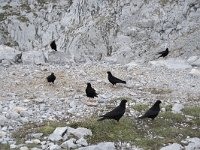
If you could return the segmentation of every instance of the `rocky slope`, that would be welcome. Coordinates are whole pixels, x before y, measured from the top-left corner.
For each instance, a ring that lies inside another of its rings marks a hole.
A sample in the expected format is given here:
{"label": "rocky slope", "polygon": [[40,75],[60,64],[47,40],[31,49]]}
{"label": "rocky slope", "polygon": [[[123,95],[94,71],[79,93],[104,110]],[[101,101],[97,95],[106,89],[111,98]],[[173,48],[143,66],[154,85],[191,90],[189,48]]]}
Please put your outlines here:
{"label": "rocky slope", "polygon": [[21,51],[46,51],[50,50],[49,44],[54,38],[58,46],[58,51],[65,52],[69,60],[76,62],[84,62],[94,60],[103,60],[108,59],[115,62],[126,63],[135,60],[142,62],[146,62],[155,59],[155,53],[168,47],[171,50],[170,57],[176,57],[180,56],[185,58],[191,56],[191,51],[193,55],[199,54],[199,50],[200,44],[199,39],[200,27],[200,4],[199,0],[147,0],[142,1],[134,0],[120,0],[116,1],[94,0],[58,0],[54,1],[38,0],[22,0],[7,1],[1,0],[0,15],[1,27],[0,38],[0,43],[15,47]]}
{"label": "rocky slope", "polygon": [[[49,65],[50,64],[36,66],[28,65],[13,65],[9,67],[5,67],[1,66],[0,79],[1,79],[0,98],[0,113],[1,111],[0,120],[1,125],[0,132],[0,141],[2,144],[7,142],[14,148],[20,148],[25,144],[17,145],[15,139],[12,138],[12,132],[28,123],[35,123],[39,124],[47,120],[63,120],[67,123],[89,117],[94,115],[96,119],[98,115],[102,114],[102,111],[106,111],[115,106],[119,103],[121,98],[125,98],[128,99],[128,104],[125,116],[130,116],[133,120],[140,115],[133,107],[140,104],[145,105],[143,104],[151,105],[159,98],[162,102],[162,112],[166,112],[166,106],[172,106],[172,111],[175,113],[182,113],[181,110],[187,106],[199,106],[199,91],[200,87],[199,74],[191,74],[192,67],[175,69],[149,65],[145,66],[131,63],[126,65],[109,64],[109,62],[100,63],[91,63],[78,65],[73,63],[71,66]],[[48,147],[57,147],[57,149],[61,149],[59,145],[54,145],[51,141],[56,141],[57,137],[45,138],[40,141],[37,140],[43,135],[40,135],[35,142],[35,137],[31,137],[32,141],[27,137],[25,145],[36,142],[44,149]],[[99,95],[98,98],[95,98],[96,102],[95,106],[88,106],[86,101],[88,100],[85,94],[86,82],[90,82]],[[127,81],[127,85],[118,85],[114,87],[108,82],[106,72],[109,70],[115,75]],[[44,78],[52,72],[54,72],[57,78],[54,85],[48,84]],[[194,128],[194,133],[199,126],[193,125],[189,127]],[[121,148],[131,148],[125,144]],[[199,147],[198,141],[193,147]],[[73,140],[69,139],[67,147]],[[190,120],[191,115],[185,117]],[[187,139],[185,144],[187,145],[189,141]],[[63,134],[66,131],[62,130]]]}
{"label": "rocky slope", "polygon": [[[43,123],[44,121],[63,120],[67,123],[89,117],[96,117],[104,112],[117,105],[122,98],[128,98],[128,105],[125,115],[134,120],[141,113],[133,107],[145,103],[149,106],[159,99],[162,101],[162,113],[179,113],[185,117],[186,125],[182,119],[178,124],[183,130],[186,126],[199,135],[199,126],[198,122],[199,115],[193,116],[197,111],[188,115],[183,113],[183,108],[190,106],[199,108],[200,70],[200,59],[199,54],[200,40],[200,0],[151,0],[147,1],[129,0],[108,1],[104,0],[57,0],[53,1],[41,0],[0,0],[0,71],[0,77],[1,81],[0,88],[0,150],[3,143],[13,148],[25,150],[32,144],[38,145],[30,150],[45,149],[80,148],[88,145],[87,141],[82,137],[78,140],[66,137],[63,144],[54,139],[65,133],[68,126],[54,131],[56,136],[33,133],[25,139],[25,143],[18,145],[11,134],[26,123]],[[179,144],[175,143],[167,146],[170,141],[163,144],[164,149],[180,149],[184,148],[188,150],[198,149],[200,145],[199,139],[194,137],[185,137]],[[87,82],[91,82],[92,86],[96,89],[99,96],[93,106],[88,106],[86,101],[85,88]],[[138,149],[131,143],[98,143],[93,148],[107,146],[112,150],[118,144],[119,149]],[[107,71],[111,71],[115,75],[127,81],[127,85],[118,85],[114,88],[107,80]],[[165,49],[169,47],[170,52],[166,59],[161,58],[157,61],[157,52]],[[53,71],[57,77],[54,85],[49,85],[45,79]],[[52,51],[49,45],[55,38],[59,51]],[[143,126],[150,130],[151,123],[146,125],[138,123],[138,127]],[[170,117],[164,120],[162,115],[158,117],[163,121],[170,120]],[[155,138],[153,134],[148,131],[148,136]],[[75,129],[69,128],[73,131],[77,133]],[[179,132],[178,136],[183,137]],[[58,130],[59,136],[56,134]]]}

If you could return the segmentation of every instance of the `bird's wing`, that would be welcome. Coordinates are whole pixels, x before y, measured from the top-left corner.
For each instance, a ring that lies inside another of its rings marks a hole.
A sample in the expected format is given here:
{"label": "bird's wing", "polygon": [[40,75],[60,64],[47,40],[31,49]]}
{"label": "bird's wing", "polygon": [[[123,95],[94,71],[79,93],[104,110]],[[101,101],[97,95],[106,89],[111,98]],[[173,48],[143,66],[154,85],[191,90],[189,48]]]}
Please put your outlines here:
{"label": "bird's wing", "polygon": [[117,116],[122,114],[123,112],[123,108],[122,108],[119,106],[117,107],[111,111],[107,113],[104,115],[103,114],[104,117]]}
{"label": "bird's wing", "polygon": [[113,80],[116,82],[124,82],[124,81],[118,78],[113,76]]}
{"label": "bird's wing", "polygon": [[156,53],[158,54],[162,54],[166,52],[164,51],[160,52]]}
{"label": "bird's wing", "polygon": [[143,116],[144,117],[148,117],[154,115],[155,115],[159,112],[156,110],[149,109]]}

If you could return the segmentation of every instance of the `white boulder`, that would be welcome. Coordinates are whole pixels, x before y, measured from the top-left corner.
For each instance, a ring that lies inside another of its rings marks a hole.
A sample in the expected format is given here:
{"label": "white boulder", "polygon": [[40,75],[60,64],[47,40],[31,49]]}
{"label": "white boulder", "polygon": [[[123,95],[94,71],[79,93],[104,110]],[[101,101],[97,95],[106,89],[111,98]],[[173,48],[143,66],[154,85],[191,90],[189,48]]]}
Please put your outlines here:
{"label": "white boulder", "polygon": [[21,55],[21,52],[11,47],[6,46],[4,45],[0,45],[0,61],[5,60],[15,62],[19,61],[17,59],[17,57]]}
{"label": "white boulder", "polygon": [[179,144],[175,143],[171,144],[160,149],[161,150],[182,150],[183,147]]}
{"label": "white boulder", "polygon": [[22,55],[22,61],[24,65],[36,64],[37,65],[41,64],[45,64],[46,60],[44,53],[41,51],[26,51],[28,52],[23,52]]}
{"label": "white boulder", "polygon": [[96,145],[93,145],[85,147],[80,148],[77,150],[116,150],[115,146],[113,142],[103,142]]}

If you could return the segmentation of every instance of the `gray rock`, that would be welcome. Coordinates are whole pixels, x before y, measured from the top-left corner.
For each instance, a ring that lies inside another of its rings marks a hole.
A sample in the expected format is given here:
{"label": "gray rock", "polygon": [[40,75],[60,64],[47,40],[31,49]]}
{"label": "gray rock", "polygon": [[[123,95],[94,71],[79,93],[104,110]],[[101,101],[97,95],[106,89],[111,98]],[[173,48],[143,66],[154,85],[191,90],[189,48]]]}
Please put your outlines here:
{"label": "gray rock", "polygon": [[171,144],[160,149],[161,150],[182,150],[183,147],[179,144],[175,143]]}
{"label": "gray rock", "polygon": [[76,140],[77,139],[72,138],[70,139],[67,141],[66,141],[63,143],[61,145],[62,148],[70,149],[74,148],[72,149],[77,148],[77,144],[75,144]]}
{"label": "gray rock", "polygon": [[51,145],[49,149],[50,150],[61,150],[61,147],[58,145]]}
{"label": "gray rock", "polygon": [[37,65],[41,64],[45,64],[46,60],[46,59],[43,52],[41,51],[26,51],[28,52],[23,52],[22,55],[22,61],[24,65],[36,64]]}
{"label": "gray rock", "polygon": [[8,121],[8,119],[4,116],[0,116],[0,126],[1,126],[5,125]]}
{"label": "gray rock", "polygon": [[0,131],[0,138],[4,137],[6,134],[6,132],[2,131]]}
{"label": "gray rock", "polygon": [[115,146],[113,142],[103,142],[96,145],[93,145],[85,147],[80,148],[77,150],[116,150]]}
{"label": "gray rock", "polygon": [[30,135],[34,138],[39,138],[44,135],[42,134],[44,133],[34,133]]}
{"label": "gray rock", "polygon": [[14,149],[18,147],[16,146],[18,145],[12,144],[10,145],[10,149]]}
{"label": "gray rock", "polygon": [[193,138],[185,139],[187,140],[189,144],[186,146],[185,145],[185,150],[196,150],[200,149],[200,138],[195,138],[197,137]]}
{"label": "gray rock", "polygon": [[149,63],[154,66],[164,66],[170,69],[184,69],[191,68],[192,66],[188,64],[185,60],[179,59],[170,58],[166,60],[164,60],[150,61]]}
{"label": "gray rock", "polygon": [[50,134],[48,138],[50,141],[60,141],[62,138],[60,135],[54,134]]}
{"label": "gray rock", "polygon": [[195,76],[200,76],[200,70],[196,68],[192,68],[190,72],[188,73]]}
{"label": "gray rock", "polygon": [[24,146],[19,149],[21,150],[29,150],[29,148],[25,146]]}
{"label": "gray rock", "polygon": [[88,146],[88,145],[87,141],[83,138],[81,138],[75,142],[81,146]]}
{"label": "gray rock", "polygon": [[56,51],[51,51],[53,52],[49,52],[48,55],[48,62],[51,64],[57,64],[64,65],[69,64],[70,61],[69,56],[70,55],[65,54],[67,53]]}
{"label": "gray rock", "polygon": [[185,107],[181,104],[174,104],[172,108],[172,112],[175,113],[182,113],[181,110]]}
{"label": "gray rock", "polygon": [[5,67],[7,67],[11,65],[12,64],[11,61],[7,60],[2,60],[1,65]]}
{"label": "gray rock", "polygon": [[38,139],[34,139],[30,141],[32,141],[32,143],[39,144],[42,142]]}
{"label": "gray rock", "polygon": [[31,150],[43,150],[39,148],[34,147],[36,148],[31,148]]}
{"label": "gray rock", "polygon": [[15,49],[4,45],[0,45],[0,52],[1,56],[0,54],[0,60],[6,60],[10,61],[15,62],[15,57],[20,54],[21,54],[21,52]]}
{"label": "gray rock", "polygon": [[92,134],[91,130],[90,130],[86,128],[76,128],[78,129],[70,128],[69,126],[67,133],[68,134],[72,134],[77,137],[80,138],[84,138],[86,136],[92,136]]}
{"label": "gray rock", "polygon": [[62,135],[67,131],[68,127],[57,127],[52,134],[49,135],[48,139],[52,141],[60,141],[62,139]]}
{"label": "gray rock", "polygon": [[20,116],[17,112],[13,111],[11,113],[10,111],[7,115],[6,113],[6,117],[9,119],[11,119],[15,120],[19,118]]}

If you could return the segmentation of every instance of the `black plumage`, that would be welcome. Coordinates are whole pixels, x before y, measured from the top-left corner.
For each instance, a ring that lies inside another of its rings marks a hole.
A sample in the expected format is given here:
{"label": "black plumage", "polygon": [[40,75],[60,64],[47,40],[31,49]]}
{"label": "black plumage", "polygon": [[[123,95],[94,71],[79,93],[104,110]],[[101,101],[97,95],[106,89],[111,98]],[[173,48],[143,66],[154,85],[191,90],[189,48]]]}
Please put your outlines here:
{"label": "black plumage", "polygon": [[57,51],[57,46],[55,42],[55,40],[51,42],[50,46],[53,50]]}
{"label": "black plumage", "polygon": [[96,92],[94,88],[93,89],[90,83],[87,83],[86,92],[87,97],[91,98],[98,97]]}
{"label": "black plumage", "polygon": [[119,103],[121,104],[115,108],[111,111],[99,117],[103,117],[99,119],[97,120],[100,121],[107,119],[113,119],[117,121],[119,121],[122,116],[124,115],[126,107],[126,104],[127,100],[123,100]]}
{"label": "black plumage", "polygon": [[156,118],[154,117],[157,117],[160,111],[160,105],[161,101],[159,100],[157,100],[155,104],[147,111],[146,112],[143,116],[139,117],[139,119],[150,118],[153,120]]}
{"label": "black plumage", "polygon": [[167,50],[160,52],[157,53],[161,55],[157,58],[163,57],[163,58],[167,56],[169,52],[168,48],[165,49]]}
{"label": "black plumage", "polygon": [[56,78],[57,77],[53,74],[55,73],[51,73],[51,75],[50,75],[46,78],[48,82],[50,82],[54,83],[54,82]]}
{"label": "black plumage", "polygon": [[108,73],[108,78],[109,82],[110,82],[114,85],[116,85],[116,83],[121,83],[126,84],[126,81],[124,81],[113,76],[110,71],[106,72]]}

